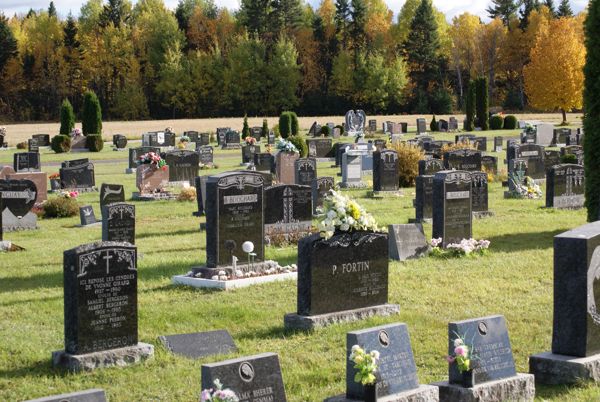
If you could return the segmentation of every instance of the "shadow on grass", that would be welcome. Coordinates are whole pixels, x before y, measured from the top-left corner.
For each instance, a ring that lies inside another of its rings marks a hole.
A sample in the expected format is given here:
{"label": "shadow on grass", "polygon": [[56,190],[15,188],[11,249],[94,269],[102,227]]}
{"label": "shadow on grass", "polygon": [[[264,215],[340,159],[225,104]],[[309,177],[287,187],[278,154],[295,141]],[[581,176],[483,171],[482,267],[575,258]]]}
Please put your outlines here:
{"label": "shadow on grass", "polygon": [[571,391],[574,387],[584,388],[590,384],[585,383],[566,385],[553,385],[553,386],[536,383],[535,388],[536,399],[538,398],[542,400],[554,399],[565,400],[567,399],[563,398],[561,396]]}
{"label": "shadow on grass", "polygon": [[488,239],[491,243],[491,249],[494,251],[501,251],[508,252],[529,250],[536,249],[547,249],[553,247],[553,237],[570,229],[560,229],[560,230],[540,232],[524,233],[513,233],[489,237]]}
{"label": "shadow on grass", "polygon": [[41,273],[26,277],[16,276],[3,277],[2,282],[6,285],[0,287],[0,293],[11,293],[17,291],[24,291],[39,288],[63,287],[63,272],[54,272],[52,273]]}
{"label": "shadow on grass", "polygon": [[49,357],[48,359],[41,361],[36,362],[29,366],[24,366],[12,369],[0,369],[0,377],[5,378],[19,378],[37,376],[47,376],[49,375],[63,377],[69,375],[69,372],[64,370],[53,370],[51,362]]}
{"label": "shadow on grass", "polygon": [[162,237],[166,235],[181,235],[194,234],[198,234],[201,232],[200,231],[197,227],[196,229],[192,229],[180,230],[172,232],[163,231],[161,232],[148,232],[136,234],[136,239],[141,239],[155,237]]}
{"label": "shadow on grass", "polygon": [[278,339],[283,340],[292,337],[296,335],[304,335],[307,333],[311,333],[311,331],[291,330],[284,328],[283,317],[282,318],[281,325],[247,332],[243,332],[236,335],[236,339],[256,340],[265,339]]}

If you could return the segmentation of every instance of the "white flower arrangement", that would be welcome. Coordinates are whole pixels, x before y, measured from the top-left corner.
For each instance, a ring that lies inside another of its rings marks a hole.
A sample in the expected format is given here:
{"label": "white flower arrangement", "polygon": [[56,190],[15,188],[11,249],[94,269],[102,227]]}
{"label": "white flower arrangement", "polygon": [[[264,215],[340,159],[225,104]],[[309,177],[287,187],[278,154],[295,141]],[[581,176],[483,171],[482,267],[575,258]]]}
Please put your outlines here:
{"label": "white flower arrangement", "polygon": [[444,250],[442,247],[442,238],[437,238],[430,241],[432,248],[432,255],[439,257],[459,257],[477,255],[484,255],[490,247],[490,240],[477,240],[472,238],[468,239],[463,239],[458,243],[449,243]]}
{"label": "white flower arrangement", "polygon": [[336,230],[345,232],[349,232],[363,230],[377,231],[377,224],[373,216],[366,212],[359,204],[338,192],[334,190],[330,190],[323,203],[323,207],[319,209],[318,223],[317,227],[323,238],[327,239],[333,236]]}
{"label": "white flower arrangement", "polygon": [[216,389],[206,389],[202,391],[201,396],[201,402],[239,402],[239,399],[235,393],[235,392],[230,389],[223,389],[223,386],[219,379],[215,379],[214,384]]}
{"label": "white flower arrangement", "polygon": [[293,143],[287,140],[283,139],[279,139],[276,146],[277,150],[281,152],[291,152],[298,153],[298,150]]}

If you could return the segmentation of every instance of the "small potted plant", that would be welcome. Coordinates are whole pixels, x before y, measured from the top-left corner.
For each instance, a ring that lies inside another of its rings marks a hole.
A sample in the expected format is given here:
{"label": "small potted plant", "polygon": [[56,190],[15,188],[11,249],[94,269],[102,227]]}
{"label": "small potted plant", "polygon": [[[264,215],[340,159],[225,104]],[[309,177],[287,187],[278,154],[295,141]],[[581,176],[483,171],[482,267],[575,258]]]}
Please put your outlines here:
{"label": "small potted plant", "polygon": [[349,359],[354,365],[354,369],[357,369],[354,379],[355,382],[363,385],[365,402],[377,402],[377,373],[380,354],[375,350],[368,352],[358,345],[353,345]]}
{"label": "small potted plant", "polygon": [[223,389],[223,385],[217,377],[214,382],[215,388],[206,389],[202,390],[200,402],[239,402],[239,399],[235,393],[235,392],[229,389]]}
{"label": "small potted plant", "polygon": [[472,348],[465,344],[465,340],[457,334],[455,334],[456,338],[452,341],[454,347],[453,351],[454,352],[445,357],[450,365],[455,365],[462,376],[462,386],[469,388],[473,387],[473,379],[472,360],[473,362]]}
{"label": "small potted plant", "polygon": [[51,189],[52,191],[56,191],[61,189],[61,182],[59,173],[54,173],[49,176],[49,177]]}

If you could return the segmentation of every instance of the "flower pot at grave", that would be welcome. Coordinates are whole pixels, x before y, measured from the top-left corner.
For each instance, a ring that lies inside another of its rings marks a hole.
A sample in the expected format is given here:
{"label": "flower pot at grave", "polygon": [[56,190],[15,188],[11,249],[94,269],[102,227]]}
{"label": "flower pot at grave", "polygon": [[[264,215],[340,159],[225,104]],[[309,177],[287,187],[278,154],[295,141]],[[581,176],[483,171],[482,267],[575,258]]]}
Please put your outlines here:
{"label": "flower pot at grave", "polygon": [[159,192],[168,184],[169,178],[169,169],[167,165],[161,168],[157,168],[155,165],[149,164],[142,164],[136,168],[136,186],[141,194],[145,194]]}
{"label": "flower pot at grave", "polygon": [[86,141],[87,137],[81,135],[79,136],[75,136],[71,138],[71,150],[85,150],[86,148]]}
{"label": "flower pot at grave", "polygon": [[50,179],[51,190],[56,191],[61,189],[61,183],[60,179]]}
{"label": "flower pot at grave", "polygon": [[365,385],[363,386],[364,392],[364,401],[367,402],[377,402],[377,385],[378,384],[375,383],[371,384]]}
{"label": "flower pot at grave", "polygon": [[473,386],[473,376],[474,378],[473,370],[469,370],[461,373],[462,377],[462,386],[466,388],[472,388]]}

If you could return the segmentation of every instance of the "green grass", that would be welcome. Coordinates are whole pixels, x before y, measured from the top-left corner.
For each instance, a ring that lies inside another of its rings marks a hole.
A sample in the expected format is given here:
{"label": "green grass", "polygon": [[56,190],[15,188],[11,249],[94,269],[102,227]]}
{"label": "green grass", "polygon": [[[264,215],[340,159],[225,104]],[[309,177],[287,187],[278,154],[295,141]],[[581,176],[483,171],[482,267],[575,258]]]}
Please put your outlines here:
{"label": "green grass", "polygon": [[[552,327],[552,240],[554,235],[585,223],[585,211],[560,211],[543,209],[544,200],[504,200],[501,185],[493,182],[490,186],[490,210],[495,211],[495,217],[473,221],[474,237],[491,240],[491,253],[485,257],[450,260],[427,258],[403,263],[391,262],[389,302],[400,304],[401,313],[397,316],[336,325],[311,333],[286,333],[283,329],[283,315],[296,309],[296,283],[291,281],[263,285],[225,293],[172,286],[170,276],[187,272],[190,266],[205,262],[205,234],[198,231],[199,218],[191,217],[197,205],[191,202],[137,202],[137,243],[139,255],[139,341],[155,344],[156,358],[137,366],[99,370],[91,373],[71,374],[53,370],[50,363],[51,352],[63,348],[62,251],[102,238],[100,227],[77,228],[78,217],[39,221],[40,230],[6,234],[6,238],[27,249],[23,252],[0,255],[0,401],[15,401],[96,387],[105,389],[111,401],[196,401],[200,392],[200,367],[202,363],[270,351],[280,355],[287,395],[290,401],[318,401],[345,390],[345,334],[349,331],[392,322],[404,322],[408,324],[420,381],[427,384],[447,377],[447,364],[443,358],[447,344],[447,322],[494,314],[505,314],[518,371],[528,371],[528,355],[550,350]],[[169,354],[156,339],[159,335],[227,328],[240,350],[234,355],[213,357],[196,361]],[[414,216],[414,189],[404,189],[404,196],[396,199],[376,200],[366,198],[366,190],[347,191],[376,216],[381,227],[394,223],[405,223]],[[571,387],[537,387],[539,400],[568,401],[591,401],[600,399],[600,387],[589,383]],[[134,189],[134,175],[123,175],[126,163],[96,164],[96,182],[123,183],[129,195]],[[216,160],[222,170],[239,168],[240,151],[217,151]],[[286,263],[296,262],[296,248],[266,248],[267,257]],[[127,154],[108,150],[98,154],[64,154],[54,160],[86,157],[106,159]],[[80,196],[80,204],[92,204],[99,216],[98,192]],[[320,163],[319,175],[335,176],[338,170],[330,168],[331,163]],[[1,152],[0,161],[12,161],[12,152]],[[431,225],[425,225],[427,236],[431,234]]]}

